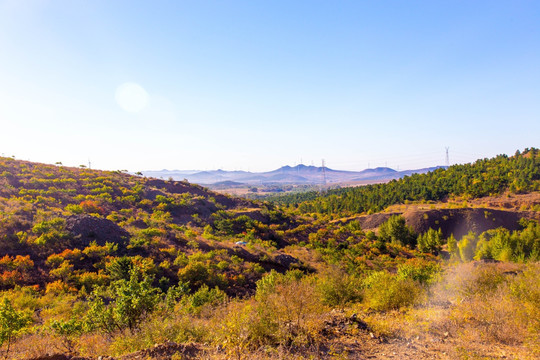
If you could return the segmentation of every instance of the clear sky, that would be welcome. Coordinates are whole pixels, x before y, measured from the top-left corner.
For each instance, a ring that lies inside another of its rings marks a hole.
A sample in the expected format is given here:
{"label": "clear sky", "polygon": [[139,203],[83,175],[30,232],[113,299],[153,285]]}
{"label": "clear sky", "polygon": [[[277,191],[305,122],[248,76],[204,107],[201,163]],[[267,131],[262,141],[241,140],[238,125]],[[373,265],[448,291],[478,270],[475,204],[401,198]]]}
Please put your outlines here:
{"label": "clear sky", "polygon": [[76,166],[91,161],[94,168],[140,170],[177,169],[214,169],[262,171],[299,163],[320,165],[322,158],[330,168],[355,170],[384,165],[400,170],[445,164],[445,146],[450,147],[450,163],[461,163],[529,147],[540,147],[540,1],[357,1],[262,1],[186,1],[56,0],[52,1],[0,0],[0,154],[21,159]]}

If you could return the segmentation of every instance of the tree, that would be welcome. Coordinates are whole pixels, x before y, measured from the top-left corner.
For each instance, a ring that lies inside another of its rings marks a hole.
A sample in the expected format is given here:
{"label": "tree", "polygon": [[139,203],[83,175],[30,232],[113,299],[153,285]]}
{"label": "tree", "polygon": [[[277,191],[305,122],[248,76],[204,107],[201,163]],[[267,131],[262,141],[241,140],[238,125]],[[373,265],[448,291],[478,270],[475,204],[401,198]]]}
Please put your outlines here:
{"label": "tree", "polygon": [[458,260],[460,259],[458,246],[457,245],[457,241],[452,233],[449,238],[447,240],[447,250],[450,255],[450,259],[453,260]]}
{"label": "tree", "polygon": [[80,337],[84,329],[84,325],[82,321],[72,318],[68,320],[53,321],[50,326],[54,333],[60,337],[63,345],[67,351],[67,352],[71,354],[75,353],[75,345],[76,339]]}
{"label": "tree", "polygon": [[379,227],[379,239],[385,242],[397,243],[402,245],[409,246],[415,246],[416,242],[416,236],[414,232],[410,227],[405,224],[405,218],[398,215],[392,216],[385,222]]}
{"label": "tree", "polygon": [[126,256],[114,258],[106,265],[106,269],[110,276],[114,280],[129,280],[131,276],[130,274],[134,266],[133,262],[131,258]]}
{"label": "tree", "polygon": [[428,253],[432,253],[436,255],[440,252],[443,244],[443,239],[442,232],[440,228],[437,232],[431,228],[426,233],[419,235],[417,242],[418,242],[418,249],[423,252]]}
{"label": "tree", "polygon": [[478,240],[476,234],[472,232],[470,232],[462,238],[458,243],[459,254],[462,261],[465,262],[472,261],[474,257]]}
{"label": "tree", "polygon": [[29,315],[23,312],[15,310],[12,306],[11,302],[6,298],[3,298],[0,304],[0,346],[7,342],[7,347],[5,357],[7,360],[12,340],[20,333],[20,331],[23,329],[29,324],[31,320]]}
{"label": "tree", "polygon": [[139,327],[141,321],[154,310],[160,299],[160,290],[151,286],[152,278],[142,273],[139,268],[135,267],[130,270],[130,276],[129,280],[121,279],[112,283],[109,289],[112,295],[108,306],[101,295],[94,293],[94,299],[90,306],[90,310],[87,317],[90,327],[95,327],[111,335],[117,330],[121,331],[127,328],[132,332]]}

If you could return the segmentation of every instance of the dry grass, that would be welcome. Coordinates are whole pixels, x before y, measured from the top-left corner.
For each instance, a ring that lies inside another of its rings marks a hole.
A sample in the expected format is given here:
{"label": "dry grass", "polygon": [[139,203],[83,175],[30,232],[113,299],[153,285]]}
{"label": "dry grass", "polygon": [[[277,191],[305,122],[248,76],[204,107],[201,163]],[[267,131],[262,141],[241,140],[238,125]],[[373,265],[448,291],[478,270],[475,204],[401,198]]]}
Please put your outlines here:
{"label": "dry grass", "polygon": [[[519,265],[504,263],[469,263],[445,268],[445,273],[420,303],[400,307],[396,310],[375,311],[371,305],[374,295],[367,292],[363,301],[347,305],[344,311],[333,311],[324,305],[314,278],[280,278],[252,298],[232,300],[216,307],[209,307],[197,314],[190,314],[179,307],[172,313],[157,313],[146,321],[139,332],[118,334],[112,340],[100,334],[87,334],[78,339],[76,346],[80,356],[96,357],[106,355],[119,355],[153,347],[156,343],[199,343],[198,359],[357,359],[369,354],[376,359],[401,358],[426,359],[490,359],[494,358],[533,359],[540,357],[540,264]],[[62,351],[60,339],[43,332],[20,337],[13,348],[13,357],[19,359]],[[353,314],[366,323],[368,328],[354,327],[347,321]]]}

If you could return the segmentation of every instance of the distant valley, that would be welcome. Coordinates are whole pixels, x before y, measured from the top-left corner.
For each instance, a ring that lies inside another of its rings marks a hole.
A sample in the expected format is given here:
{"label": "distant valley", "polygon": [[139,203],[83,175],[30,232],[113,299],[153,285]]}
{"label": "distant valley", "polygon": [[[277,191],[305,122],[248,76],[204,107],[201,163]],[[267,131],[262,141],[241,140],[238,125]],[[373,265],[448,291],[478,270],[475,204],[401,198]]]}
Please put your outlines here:
{"label": "distant valley", "polygon": [[346,185],[377,183],[397,179],[417,173],[422,174],[441,168],[442,166],[433,167],[411,170],[399,171],[386,167],[380,167],[358,171],[346,171],[300,164],[294,167],[284,166],[276,170],[265,172],[232,171],[218,170],[207,171],[189,170],[176,170],[142,171],[143,175],[150,177],[179,180],[186,180],[192,183],[222,188],[243,186],[295,185],[331,185],[348,184]]}

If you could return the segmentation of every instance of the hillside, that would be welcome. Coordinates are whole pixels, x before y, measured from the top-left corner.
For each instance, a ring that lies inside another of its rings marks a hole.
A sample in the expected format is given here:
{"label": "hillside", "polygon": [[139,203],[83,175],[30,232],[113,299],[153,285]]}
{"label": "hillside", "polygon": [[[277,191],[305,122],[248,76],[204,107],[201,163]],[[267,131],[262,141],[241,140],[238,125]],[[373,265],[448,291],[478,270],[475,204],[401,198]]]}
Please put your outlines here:
{"label": "hillside", "polygon": [[[133,262],[148,262],[155,283],[166,289],[182,280],[182,269],[188,272],[191,256],[195,264],[203,263],[210,268],[205,278],[195,280],[191,290],[195,290],[203,284],[217,285],[229,295],[252,293],[256,282],[266,272],[274,269],[283,272],[292,267],[310,271],[309,266],[284,252],[289,246],[307,241],[309,237],[327,227],[324,222],[290,215],[274,209],[271,205],[225,196],[185,182],[170,181],[134,176],[117,171],[111,172],[40,164],[0,157],[0,239],[0,252],[4,259],[0,267],[0,287],[7,290],[15,285],[36,285],[43,289],[54,288],[91,291],[98,284],[108,283],[111,279],[109,267],[126,258]],[[354,227],[349,230],[341,230],[337,240],[343,242],[357,231]],[[219,262],[231,262],[234,257],[242,261],[235,266],[222,269],[216,267]],[[237,242],[249,244],[249,248],[238,246]],[[369,265],[380,270],[383,265]],[[404,260],[410,255],[402,254]],[[197,260],[202,255],[205,261]]]}
{"label": "hillside", "polygon": [[[246,224],[258,224],[256,232],[261,241],[275,239],[274,230],[269,229],[274,215],[269,207],[211,192],[199,186],[186,183],[138,177],[119,172],[109,172],[40,164],[0,157],[0,252],[7,263],[9,258],[22,257],[36,266],[13,269],[14,265],[3,265],[4,275],[0,282],[0,286],[4,288],[17,284],[38,285],[42,286],[53,283],[59,286],[83,286],[83,277],[100,276],[99,272],[114,258],[139,256],[144,259],[149,259],[157,265],[167,261],[173,264],[181,253],[188,254],[195,253],[199,246],[198,237],[207,225],[226,226],[229,219],[241,218],[236,222],[230,221],[238,232],[246,231]],[[178,265],[171,265],[170,269],[160,269],[155,275],[173,283],[177,282]],[[243,270],[241,265],[237,270],[230,270],[228,276],[233,277],[241,274]],[[288,228],[288,221],[281,220],[274,229]],[[253,272],[247,277],[251,283],[260,277],[259,273]],[[223,257],[227,258],[236,252],[228,248]],[[250,255],[240,250],[240,257],[257,258]],[[272,264],[269,260],[267,268],[279,268],[280,264]],[[206,244],[201,243],[207,253],[213,249]],[[229,281],[228,287],[234,292],[235,285]],[[221,245],[214,250],[223,250]]]}
{"label": "hillside", "polygon": [[[155,179],[115,172],[39,164],[0,157],[0,317],[1,349],[8,359],[93,359],[180,358],[243,359],[374,358],[449,359],[506,354],[511,358],[531,359],[540,353],[536,340],[540,334],[538,263],[540,256],[539,193],[515,194],[512,185],[498,188],[505,193],[491,197],[446,197],[443,202],[390,203],[385,212],[364,215],[348,211],[305,212],[303,205],[277,207],[268,203],[229,197],[186,182]],[[511,159],[484,160],[485,173],[470,165],[471,175],[489,179],[495,171],[504,179],[527,177],[520,191],[537,189],[535,150]],[[379,193],[419,184],[441,183],[440,176],[457,177],[461,169],[451,169],[413,177],[377,187]],[[533,161],[526,172],[510,176],[505,172],[522,158]],[[324,195],[314,200],[323,203],[328,197]],[[473,306],[483,311],[469,313]],[[426,186],[425,194],[436,190]]]}

